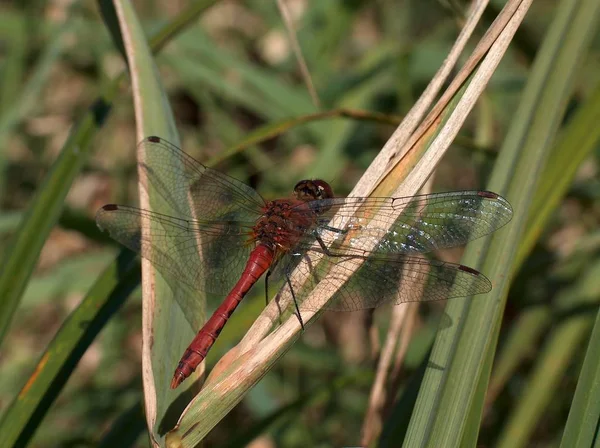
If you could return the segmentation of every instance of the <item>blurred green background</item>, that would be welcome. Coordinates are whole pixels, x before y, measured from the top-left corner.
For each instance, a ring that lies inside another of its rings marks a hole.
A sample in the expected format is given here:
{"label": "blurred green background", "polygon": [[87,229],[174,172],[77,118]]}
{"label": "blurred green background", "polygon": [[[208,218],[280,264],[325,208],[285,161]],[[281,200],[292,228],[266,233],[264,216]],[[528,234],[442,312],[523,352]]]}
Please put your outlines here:
{"label": "blurred green background", "polygon": [[[316,112],[301,75],[277,3],[265,0],[216,1],[163,49],[156,59],[175,114],[185,152],[253,186],[267,199],[289,194],[298,179],[319,176],[331,183],[338,196],[348,193],[395,128],[381,120],[342,118],[320,119],[290,129],[267,140],[228,152],[256,128]],[[508,436],[526,391],[545,377],[551,386],[530,410],[528,446],[556,446],[561,438],[597,309],[600,287],[598,147],[579,166],[577,174],[514,280],[502,325],[499,347],[479,439],[480,446],[497,446]],[[6,254],[27,208],[61,150],[73,126],[126,66],[100,14],[99,2],[58,0],[46,1],[0,1],[0,251]],[[409,110],[446,56],[462,24],[465,2],[380,0],[347,2],[295,0],[286,2],[293,16],[300,46],[324,110],[346,108],[389,114],[392,122]],[[0,349],[0,412],[4,412],[32,373],[47,345],[120,249],[97,230],[92,216],[105,202],[136,204],[135,123],[129,85],[126,79],[119,85],[113,108],[92,142],[92,152],[70,189],[56,225],[49,234]],[[255,437],[252,447],[358,445],[376,358],[368,340],[385,336],[390,312],[386,308],[359,320],[327,316],[309,329],[293,349],[206,438],[206,446],[243,446]],[[31,446],[148,446],[141,403],[141,298],[138,288],[111,318],[82,358],[30,441]],[[535,2],[489,86],[434,177],[435,191],[483,188],[519,101],[532,63],[559,2]],[[415,331],[396,393],[402,394],[427,353],[441,319],[441,304],[432,304],[415,314]],[[241,338],[265,303],[262,285],[255,288],[225,329],[207,360],[209,368]],[[599,40],[597,36],[578,73],[564,126],[591,96],[600,79]],[[149,36],[193,2],[157,0],[132,2]],[[504,2],[492,2],[476,35],[481,36]],[[459,261],[459,250],[442,254],[445,260]]]}

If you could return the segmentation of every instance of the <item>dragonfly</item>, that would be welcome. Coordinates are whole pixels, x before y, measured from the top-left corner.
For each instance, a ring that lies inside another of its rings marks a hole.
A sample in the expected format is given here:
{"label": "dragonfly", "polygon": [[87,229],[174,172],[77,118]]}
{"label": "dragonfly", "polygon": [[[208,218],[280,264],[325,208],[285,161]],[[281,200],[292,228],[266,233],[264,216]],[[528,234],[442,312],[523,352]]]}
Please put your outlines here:
{"label": "dragonfly", "polygon": [[498,194],[487,191],[458,191],[403,197],[335,197],[329,184],[321,179],[303,180],[296,184],[290,197],[267,201],[250,186],[219,171],[205,166],[162,137],[152,136],[141,141],[143,159],[139,164],[140,178],[145,187],[157,193],[172,211],[169,215],[124,205],[106,204],[96,214],[97,225],[118,242],[150,261],[174,289],[184,285],[192,291],[227,295],[202,327],[184,353],[174,372],[171,388],[177,388],[202,362],[233,312],[255,283],[264,275],[268,298],[268,281],[279,280],[293,300],[297,317],[304,329],[300,308],[318,311],[309,294],[319,283],[335,291],[324,309],[338,311],[354,311],[377,307],[381,304],[432,301],[483,294],[491,290],[491,282],[483,274],[467,266],[437,260],[431,254],[437,250],[459,246],[488,234],[508,223],[513,215],[508,201]]}

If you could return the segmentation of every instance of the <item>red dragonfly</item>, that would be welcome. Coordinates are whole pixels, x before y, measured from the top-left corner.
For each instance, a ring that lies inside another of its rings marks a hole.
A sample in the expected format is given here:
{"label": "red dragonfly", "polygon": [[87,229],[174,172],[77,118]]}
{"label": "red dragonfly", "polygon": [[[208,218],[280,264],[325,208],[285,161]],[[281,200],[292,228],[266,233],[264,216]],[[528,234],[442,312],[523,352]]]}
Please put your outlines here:
{"label": "red dragonfly", "polygon": [[[375,307],[387,302],[430,301],[485,293],[491,291],[491,283],[484,275],[469,267],[430,259],[422,255],[441,249],[460,245],[490,233],[506,224],[512,217],[512,207],[503,197],[489,191],[464,191],[423,195],[411,197],[335,198],[330,186],[323,180],[303,180],[295,185],[292,198],[267,201],[248,185],[201,164],[172,144],[155,135],[142,141],[145,159],[140,164],[143,182],[161,195],[173,212],[173,216],[127,206],[111,204],[103,206],[96,215],[97,224],[117,241],[151,261],[175,290],[184,284],[192,290],[228,295],[200,330],[183,355],[174,373],[171,388],[175,388],[189,376],[204,359],[227,321],[242,299],[263,274],[267,273],[265,280],[280,278],[294,301],[297,315],[303,327],[299,306],[315,310],[306,298],[317,283],[324,282],[337,291],[325,308],[329,310],[351,311]],[[304,282],[300,284],[290,274],[296,268],[303,271]]]}

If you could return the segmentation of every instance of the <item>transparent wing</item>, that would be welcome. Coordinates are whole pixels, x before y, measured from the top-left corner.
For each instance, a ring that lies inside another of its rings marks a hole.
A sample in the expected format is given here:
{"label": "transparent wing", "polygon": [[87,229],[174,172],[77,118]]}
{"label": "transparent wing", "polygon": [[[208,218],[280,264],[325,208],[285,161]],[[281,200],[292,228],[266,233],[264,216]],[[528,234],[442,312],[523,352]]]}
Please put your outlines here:
{"label": "transparent wing", "polygon": [[[304,285],[292,283],[295,296],[309,310],[315,306],[305,300],[309,293],[321,280],[325,281],[318,287],[338,291],[326,308],[331,310],[350,311],[375,307],[389,301],[400,303],[415,301],[428,301],[486,293],[491,289],[491,284],[485,276],[470,268],[457,264],[446,263],[418,256],[438,249],[457,246],[490,233],[507,223],[512,218],[512,209],[505,199],[493,193],[480,191],[464,191],[416,196],[411,198],[337,198],[311,202],[308,208],[319,216],[312,235],[306,234],[291,252],[282,258],[274,270],[274,279],[288,277],[296,267],[309,279]],[[316,236],[323,241],[334,241],[329,249],[316,243]],[[399,217],[395,216],[400,209],[404,210]]]}
{"label": "transparent wing", "polygon": [[170,283],[172,287],[181,281],[194,290],[217,294],[227,294],[239,278],[253,246],[250,240],[250,231],[253,223],[243,223],[235,221],[214,221],[186,220],[132,207],[110,204],[101,208],[96,215],[98,226],[109,233],[112,238],[151,261],[163,275],[175,281]]}
{"label": "transparent wing", "polygon": [[[159,137],[148,137],[139,144],[143,147],[144,160],[139,165],[142,172],[141,181],[148,184],[165,199],[177,216],[184,218],[202,219],[206,221],[219,220],[250,222],[255,221],[260,214],[265,201],[254,189],[244,183],[203,165],[174,145]],[[190,204],[192,212],[190,216]]]}
{"label": "transparent wing", "polygon": [[[355,272],[355,267],[361,261],[361,257],[337,257],[325,256],[323,260],[314,267],[310,263],[300,264],[299,270],[308,276],[308,281],[304,285],[296,284],[292,277],[291,281],[295,297],[304,309],[317,309],[316,302],[307,299],[311,291],[322,281],[319,287],[331,292],[336,291],[332,300],[324,308],[336,311],[353,311],[377,307],[390,301],[396,304],[410,302],[434,301],[486,293],[491,290],[491,283],[483,274],[462,265],[449,263],[418,257],[412,257],[399,254],[374,255],[369,258]],[[289,284],[284,287],[289,295]]]}
{"label": "transparent wing", "polygon": [[99,210],[96,217],[98,225],[109,232],[114,239],[152,262],[167,281],[191,323],[195,321],[198,309],[196,294],[200,292],[226,294],[239,278],[251,250],[250,229],[261,214],[265,202],[257,192],[243,183],[224,174],[206,167],[169,142],[159,137],[149,137],[141,142],[143,159],[139,164],[141,181],[147,190],[157,192],[170,208],[171,216],[131,207],[108,205]]}
{"label": "transparent wing", "polygon": [[[512,209],[507,200],[497,194],[485,191],[462,191],[422,195],[406,198],[336,198],[309,202],[310,209],[319,214],[317,231],[324,236],[328,235],[340,241],[348,236],[347,242],[338,248],[343,253],[366,255],[360,250],[372,247],[372,242],[379,242],[373,252],[413,254],[426,253],[445,248],[459,246],[488,234],[508,223],[512,217]],[[297,251],[310,248],[314,240],[314,236],[300,243]],[[401,216],[397,217],[398,210],[403,210]]]}

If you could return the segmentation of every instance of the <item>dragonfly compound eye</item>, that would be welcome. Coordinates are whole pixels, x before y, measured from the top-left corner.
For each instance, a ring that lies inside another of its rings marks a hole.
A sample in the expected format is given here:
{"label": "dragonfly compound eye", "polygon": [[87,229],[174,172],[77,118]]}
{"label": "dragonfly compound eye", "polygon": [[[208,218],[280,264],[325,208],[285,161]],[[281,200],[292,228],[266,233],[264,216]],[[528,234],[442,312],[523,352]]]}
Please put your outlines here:
{"label": "dragonfly compound eye", "polygon": [[297,183],[294,189],[294,193],[297,199],[304,201],[308,201],[320,199],[326,199],[334,197],[332,189],[326,181],[316,179],[318,180],[303,180]]}
{"label": "dragonfly compound eye", "polygon": [[317,188],[319,192],[319,199],[329,199],[334,197],[333,191],[331,186],[326,182],[323,180],[318,179],[313,181],[313,183]]}

